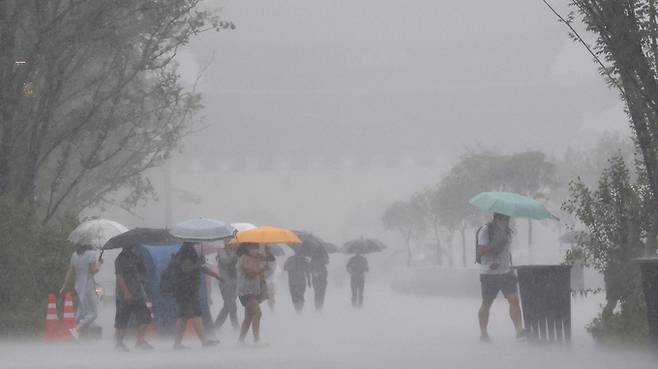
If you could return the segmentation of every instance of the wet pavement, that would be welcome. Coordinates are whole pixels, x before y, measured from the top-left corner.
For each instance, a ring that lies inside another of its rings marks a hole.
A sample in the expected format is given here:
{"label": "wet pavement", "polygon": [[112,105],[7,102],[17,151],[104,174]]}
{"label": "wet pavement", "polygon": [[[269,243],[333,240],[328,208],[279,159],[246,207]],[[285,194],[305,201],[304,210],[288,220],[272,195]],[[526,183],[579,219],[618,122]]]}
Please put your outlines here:
{"label": "wet pavement", "polygon": [[459,299],[396,294],[384,283],[367,286],[365,307],[361,310],[352,310],[346,289],[331,288],[328,292],[327,303],[323,312],[316,312],[310,302],[311,294],[307,290],[307,305],[303,314],[298,316],[293,311],[285,285],[279,286],[276,310],[272,313],[264,303],[263,339],[268,345],[241,347],[237,344],[237,333],[230,328],[217,334],[222,344],[213,348],[202,348],[196,337],[186,337],[185,344],[192,348],[186,351],[173,351],[171,339],[151,339],[156,351],[120,353],[113,351],[111,336],[112,309],[105,310],[100,320],[105,327],[105,337],[102,341],[73,344],[48,344],[41,342],[2,342],[0,348],[1,368],[99,368],[266,368],[270,369],[321,368],[487,368],[551,368],[555,369],[572,368],[656,368],[657,357],[644,352],[617,350],[604,350],[595,346],[583,327],[594,316],[600,302],[600,297],[573,300],[574,335],[570,346],[553,344],[541,345],[516,341],[505,301],[499,297],[492,309],[490,332],[493,342],[487,345],[479,342],[476,316],[479,300],[466,298]]}

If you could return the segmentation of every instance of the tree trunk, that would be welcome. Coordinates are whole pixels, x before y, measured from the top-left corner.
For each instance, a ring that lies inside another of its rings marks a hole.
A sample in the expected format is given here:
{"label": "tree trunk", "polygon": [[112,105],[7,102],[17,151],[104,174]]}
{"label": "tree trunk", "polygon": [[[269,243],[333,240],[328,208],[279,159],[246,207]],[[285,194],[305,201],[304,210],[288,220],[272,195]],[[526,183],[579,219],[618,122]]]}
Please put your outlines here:
{"label": "tree trunk", "polygon": [[441,265],[442,263],[442,253],[443,253],[438,226],[435,221],[432,224],[435,238],[436,242],[436,261],[437,265]]}
{"label": "tree trunk", "polygon": [[462,249],[462,261],[463,267],[466,267],[467,265],[467,260],[466,241],[466,234],[465,236],[466,231],[465,227],[462,227],[460,233],[461,233]]}

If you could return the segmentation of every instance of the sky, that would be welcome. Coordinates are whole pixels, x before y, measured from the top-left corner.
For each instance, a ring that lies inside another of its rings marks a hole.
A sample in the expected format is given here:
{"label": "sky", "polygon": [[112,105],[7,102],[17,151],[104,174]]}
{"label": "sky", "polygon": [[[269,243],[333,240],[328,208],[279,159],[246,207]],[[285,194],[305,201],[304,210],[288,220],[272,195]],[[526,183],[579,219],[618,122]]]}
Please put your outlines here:
{"label": "sky", "polygon": [[[604,82],[587,52],[568,37],[566,29],[541,1],[509,0],[504,2],[430,1],[313,1],[309,0],[257,1],[208,0],[205,6],[221,10],[221,18],[235,22],[236,30],[202,33],[177,54],[181,75],[189,86],[198,78],[197,90],[203,94],[205,104],[196,133],[188,136],[170,165],[172,190],[168,197],[164,190],[164,173],[159,169],[149,173],[160,199],[134,211],[134,215],[119,212],[111,215],[130,225],[162,226],[167,223],[164,203],[170,199],[173,222],[199,216],[307,229],[338,243],[369,234],[400,243],[398,236],[384,232],[379,219],[386,206],[440,180],[442,174],[467,150],[492,149],[508,153],[536,148],[556,157],[568,146],[580,148],[591,146],[603,132],[612,131],[631,136],[620,98]],[[569,10],[565,0],[554,0],[553,5],[564,14]]]}

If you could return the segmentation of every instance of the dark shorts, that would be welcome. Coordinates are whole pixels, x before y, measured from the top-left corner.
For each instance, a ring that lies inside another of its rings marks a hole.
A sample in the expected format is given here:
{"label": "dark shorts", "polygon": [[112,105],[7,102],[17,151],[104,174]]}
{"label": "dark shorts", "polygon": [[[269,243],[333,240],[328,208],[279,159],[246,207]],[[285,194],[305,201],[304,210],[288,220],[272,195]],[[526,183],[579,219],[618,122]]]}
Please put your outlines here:
{"label": "dark shorts", "polygon": [[239,300],[244,308],[245,307],[246,307],[250,299],[254,298],[258,300],[260,304],[261,301],[262,303],[262,299],[260,296],[252,294],[247,294],[249,295],[243,295],[239,296]]}
{"label": "dark shorts", "polygon": [[516,276],[514,272],[503,274],[481,274],[480,276],[482,299],[486,302],[492,302],[496,297],[499,291],[501,291],[505,297],[518,294],[518,285]]}
{"label": "dark shorts", "polygon": [[115,323],[114,327],[117,329],[127,329],[131,315],[134,314],[136,325],[142,325],[149,324],[152,320],[150,311],[144,301],[134,301],[127,303],[117,300],[116,305]]}
{"label": "dark shorts", "polygon": [[187,295],[183,296],[175,296],[177,307],[178,317],[185,320],[200,317],[202,316],[202,312],[199,297],[195,295]]}

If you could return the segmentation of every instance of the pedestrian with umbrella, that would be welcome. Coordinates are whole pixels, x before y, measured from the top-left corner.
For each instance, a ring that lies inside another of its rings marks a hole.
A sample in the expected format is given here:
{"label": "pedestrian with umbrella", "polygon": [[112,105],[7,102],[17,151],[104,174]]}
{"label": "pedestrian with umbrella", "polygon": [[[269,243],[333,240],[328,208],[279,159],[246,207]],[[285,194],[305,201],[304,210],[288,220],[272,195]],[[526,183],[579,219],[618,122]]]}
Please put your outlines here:
{"label": "pedestrian with umbrella", "polygon": [[110,238],[103,246],[102,251],[122,248],[114,263],[116,279],[116,310],[114,328],[115,326],[115,350],[125,352],[129,351],[125,345],[124,340],[129,322],[133,318],[137,325],[136,336],[136,348],[140,350],[150,350],[154,348],[145,340],[145,335],[148,325],[152,321],[151,312],[147,305],[147,297],[144,286],[146,279],[147,270],[143,260],[142,244],[155,244],[170,243],[172,238],[166,230],[149,228],[136,228]]}
{"label": "pedestrian with umbrella", "polygon": [[170,233],[173,237],[184,240],[182,247],[174,257],[175,279],[173,293],[177,305],[178,315],[174,345],[174,349],[188,349],[182,343],[183,337],[188,321],[191,321],[194,330],[204,347],[216,346],[220,341],[207,338],[202,321],[202,315],[201,300],[199,295],[201,273],[211,276],[219,280],[223,279],[219,275],[207,267],[203,253],[199,254],[195,248],[197,243],[205,241],[211,241],[229,238],[233,235],[233,229],[222,221],[206,218],[198,218],[176,224]]}
{"label": "pedestrian with umbrella", "polygon": [[314,293],[314,303],[316,310],[322,310],[326,293],[326,289],[328,282],[328,273],[327,266],[329,262],[329,252],[338,252],[337,246],[328,243],[310,233],[302,231],[294,231],[302,241],[301,245],[295,246],[295,251],[299,250],[301,254],[310,258],[308,262],[308,269]]}
{"label": "pedestrian with umbrella", "polygon": [[518,194],[505,192],[484,192],[469,200],[471,204],[483,210],[494,212],[492,220],[478,229],[476,233],[476,262],[480,264],[480,275],[482,302],[478,314],[481,342],[489,342],[488,327],[490,308],[500,290],[508,302],[510,317],[515,327],[517,338],[525,338],[525,332],[522,321],[517,277],[512,268],[512,257],[510,247],[513,234],[510,224],[510,217],[520,217],[540,220],[555,218],[542,204],[530,198]]}
{"label": "pedestrian with umbrella", "polygon": [[68,330],[75,339],[79,338],[79,333],[85,331],[98,317],[97,306],[96,283],[94,276],[99,272],[102,261],[97,259],[96,250],[101,248],[107,240],[128,230],[125,226],[113,221],[105,219],[92,219],[82,223],[72,231],[68,238],[75,246],[76,250],[71,257],[70,262],[60,294],[63,294],[72,278],[75,280],[75,289],[78,299],[76,314],[76,326]]}
{"label": "pedestrian with umbrella", "polygon": [[294,254],[287,259],[284,265],[284,269],[288,274],[288,284],[291,297],[295,311],[299,314],[303,311],[304,303],[305,302],[304,297],[306,286],[311,284],[309,261],[302,253],[301,248],[294,248]]}
{"label": "pedestrian with umbrella", "polygon": [[369,265],[367,260],[363,254],[374,252],[379,252],[385,250],[385,245],[378,240],[366,238],[360,238],[346,243],[343,247],[342,252],[355,255],[348,260],[347,266],[347,270],[350,275],[350,282],[352,293],[352,303],[353,307],[358,308],[362,307],[364,298],[365,275],[369,270]]}
{"label": "pedestrian with umbrella", "polygon": [[262,315],[260,305],[267,297],[267,285],[265,279],[271,267],[269,264],[274,261],[274,257],[266,246],[268,244],[298,244],[302,241],[291,231],[286,229],[268,226],[263,226],[239,232],[235,236],[235,243],[239,244],[237,252],[239,256],[237,276],[237,290],[240,302],[245,308],[245,314],[240,333],[240,343],[245,344],[246,335],[251,327],[255,343],[260,343],[260,322]]}
{"label": "pedestrian with umbrella", "polygon": [[75,251],[71,257],[69,266],[62,286],[60,290],[60,296],[64,293],[71,279],[74,278],[75,282],[75,291],[78,298],[78,302],[76,312],[76,327],[69,329],[69,334],[78,340],[80,332],[88,328],[96,319],[98,315],[97,308],[96,283],[94,276],[100,269],[100,264],[97,259],[96,253],[92,250],[92,246],[84,244],[78,244]]}

